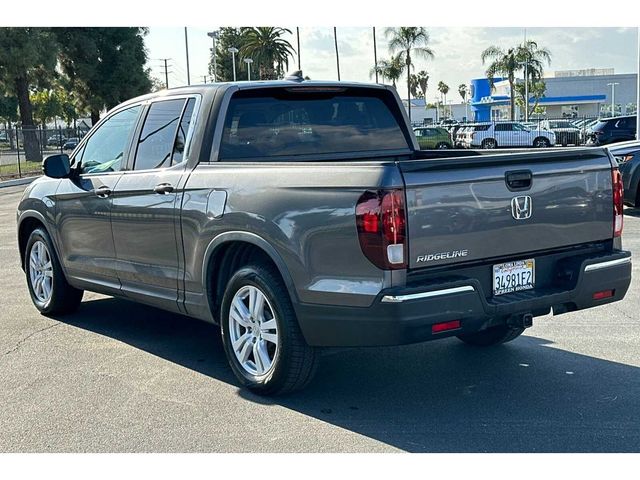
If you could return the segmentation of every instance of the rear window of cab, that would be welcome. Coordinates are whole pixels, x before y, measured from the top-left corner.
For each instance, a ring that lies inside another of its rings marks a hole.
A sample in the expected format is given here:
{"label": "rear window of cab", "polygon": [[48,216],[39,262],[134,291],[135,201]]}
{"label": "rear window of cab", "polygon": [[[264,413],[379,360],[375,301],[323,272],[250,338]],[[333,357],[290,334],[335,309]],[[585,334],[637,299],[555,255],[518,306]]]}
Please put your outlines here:
{"label": "rear window of cab", "polygon": [[390,154],[394,152],[410,150],[410,144],[403,130],[395,98],[386,90],[370,90],[343,88],[321,89],[287,88],[281,89],[239,91],[231,98],[225,120],[219,157],[220,160],[271,159],[278,157],[304,157],[332,154],[353,153]]}

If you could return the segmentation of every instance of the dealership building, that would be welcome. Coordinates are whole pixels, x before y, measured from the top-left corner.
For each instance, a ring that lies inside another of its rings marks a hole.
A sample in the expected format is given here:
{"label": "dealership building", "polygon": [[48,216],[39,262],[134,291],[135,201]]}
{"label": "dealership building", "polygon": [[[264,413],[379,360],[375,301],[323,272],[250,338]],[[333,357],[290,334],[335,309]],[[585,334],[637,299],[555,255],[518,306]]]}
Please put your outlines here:
{"label": "dealership building", "polygon": [[[552,118],[565,118],[610,116],[613,94],[615,103],[615,114],[620,115],[635,113],[637,101],[637,74],[615,74],[613,69],[588,69],[584,70],[557,71],[553,76],[544,78],[546,88],[544,96],[538,99],[537,116]],[[492,90],[488,78],[472,79],[470,101],[474,119],[478,121],[501,120],[509,118],[509,107],[510,91],[509,82],[504,79],[495,79]],[[525,114],[516,106],[516,119],[521,117]],[[531,104],[535,103],[535,99],[530,97]],[[519,84],[524,79],[518,79]]]}
{"label": "dealership building", "polygon": [[[611,116],[612,94],[615,98],[615,115],[635,114],[637,102],[637,74],[616,74],[612,69],[593,69],[557,71],[544,79],[546,89],[544,95],[538,99],[535,118],[571,118]],[[510,97],[509,81],[496,77],[492,88],[487,78],[471,79],[468,103],[450,103],[438,109],[426,108],[423,99],[412,99],[412,121],[418,123],[436,123],[440,118],[447,117],[460,121],[492,121],[509,119]],[[516,105],[515,117],[520,119],[524,117],[524,110]],[[530,94],[530,105],[534,104],[536,100]],[[522,84],[525,81],[521,78],[515,81]],[[456,92],[451,92],[454,96],[458,96]]]}

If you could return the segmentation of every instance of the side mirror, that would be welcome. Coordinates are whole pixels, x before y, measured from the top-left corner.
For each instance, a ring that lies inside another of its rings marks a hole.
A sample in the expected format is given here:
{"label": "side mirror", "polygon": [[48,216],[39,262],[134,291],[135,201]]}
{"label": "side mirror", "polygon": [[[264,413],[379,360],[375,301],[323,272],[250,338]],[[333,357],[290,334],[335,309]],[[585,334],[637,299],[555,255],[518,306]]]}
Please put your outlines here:
{"label": "side mirror", "polygon": [[43,162],[42,167],[44,175],[53,178],[65,178],[69,177],[71,169],[70,168],[70,160],[68,155],[64,154],[57,154],[46,157]]}

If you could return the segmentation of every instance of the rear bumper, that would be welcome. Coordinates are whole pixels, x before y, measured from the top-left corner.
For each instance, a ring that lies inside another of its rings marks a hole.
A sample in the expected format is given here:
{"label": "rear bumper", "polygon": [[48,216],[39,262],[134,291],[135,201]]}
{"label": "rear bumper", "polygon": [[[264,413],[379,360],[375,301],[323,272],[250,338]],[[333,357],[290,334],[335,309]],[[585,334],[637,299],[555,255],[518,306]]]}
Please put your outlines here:
{"label": "rear bumper", "polygon": [[[553,289],[537,289],[499,296],[495,298],[487,297],[480,282],[476,279],[471,278],[420,287],[382,291],[371,307],[364,308],[303,304],[297,305],[298,318],[304,337],[311,346],[368,346],[399,345],[426,341],[464,333],[472,333],[492,326],[506,323],[508,319],[529,315],[538,316],[547,314],[553,309],[554,315],[598,306],[621,300],[625,295],[631,282],[631,253],[624,250],[607,255],[583,259],[575,287],[569,290]],[[431,329],[434,324],[460,320],[460,329],[433,334]],[[612,289],[613,296],[594,301],[593,293]]]}

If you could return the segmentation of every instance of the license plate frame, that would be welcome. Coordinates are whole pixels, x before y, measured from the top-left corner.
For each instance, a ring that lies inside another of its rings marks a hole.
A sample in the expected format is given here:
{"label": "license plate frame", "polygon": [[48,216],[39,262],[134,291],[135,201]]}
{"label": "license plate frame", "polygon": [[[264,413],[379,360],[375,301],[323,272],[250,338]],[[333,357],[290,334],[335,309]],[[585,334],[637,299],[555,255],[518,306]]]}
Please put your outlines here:
{"label": "license plate frame", "polygon": [[535,259],[531,259],[519,260],[493,265],[493,278],[492,282],[493,290],[493,296],[499,296],[511,293],[524,291],[535,288]]}

